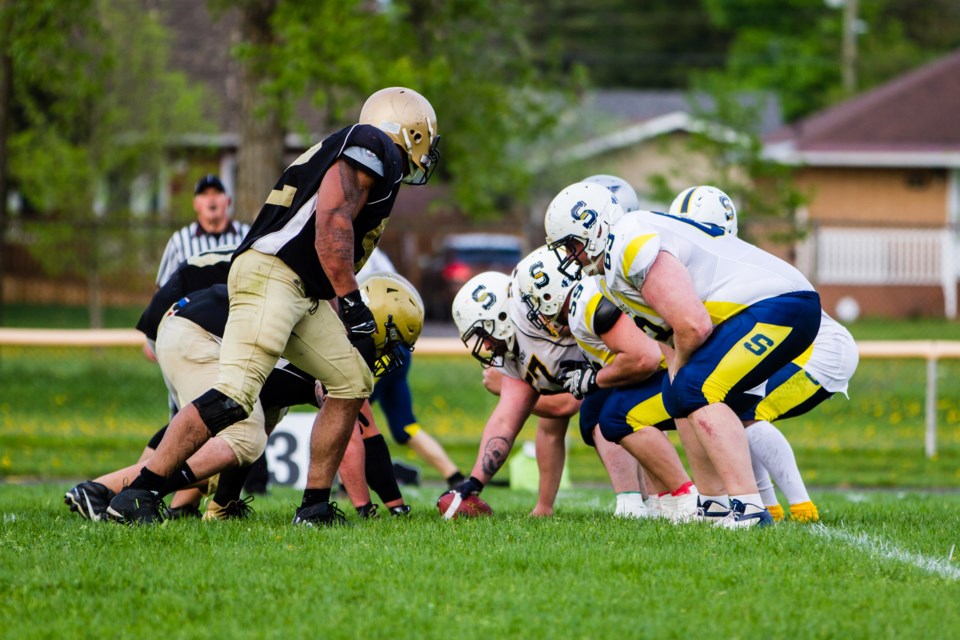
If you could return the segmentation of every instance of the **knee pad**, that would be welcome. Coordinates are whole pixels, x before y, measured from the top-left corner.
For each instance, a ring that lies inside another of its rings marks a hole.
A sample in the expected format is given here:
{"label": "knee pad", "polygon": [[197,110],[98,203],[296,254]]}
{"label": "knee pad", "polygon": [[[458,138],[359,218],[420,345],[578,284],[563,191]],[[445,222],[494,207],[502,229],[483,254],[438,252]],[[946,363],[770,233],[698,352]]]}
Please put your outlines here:
{"label": "knee pad", "polygon": [[228,444],[238,460],[240,466],[248,466],[257,460],[265,450],[268,439],[262,424],[257,421],[250,421],[257,424],[233,424],[222,431],[217,435]]}
{"label": "knee pad", "polygon": [[196,407],[201,418],[213,437],[231,425],[246,419],[248,415],[244,408],[233,399],[212,388],[191,403]]}

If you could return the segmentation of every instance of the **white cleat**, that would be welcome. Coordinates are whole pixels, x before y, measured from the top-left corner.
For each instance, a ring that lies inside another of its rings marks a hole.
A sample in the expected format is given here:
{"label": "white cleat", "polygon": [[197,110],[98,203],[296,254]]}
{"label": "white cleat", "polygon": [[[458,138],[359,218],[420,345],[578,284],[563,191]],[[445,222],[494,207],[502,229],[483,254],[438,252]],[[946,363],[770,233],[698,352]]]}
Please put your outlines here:
{"label": "white cleat", "polygon": [[614,516],[620,518],[640,519],[650,517],[647,507],[644,502],[641,493],[635,492],[626,492],[617,494],[617,501]]}

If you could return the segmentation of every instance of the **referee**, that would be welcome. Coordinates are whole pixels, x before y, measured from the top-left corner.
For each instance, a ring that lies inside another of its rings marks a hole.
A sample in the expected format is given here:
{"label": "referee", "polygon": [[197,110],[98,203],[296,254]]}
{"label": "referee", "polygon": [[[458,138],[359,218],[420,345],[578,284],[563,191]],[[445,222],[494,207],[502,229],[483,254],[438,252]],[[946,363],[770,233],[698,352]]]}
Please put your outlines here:
{"label": "referee", "polygon": [[243,240],[250,228],[249,224],[240,223],[231,219],[228,211],[232,200],[227,194],[223,183],[217,175],[207,174],[198,181],[195,187],[193,206],[198,220],[174,232],[165,248],[158,272],[156,285],[162,287],[182,262],[202,252],[228,245],[236,246]]}

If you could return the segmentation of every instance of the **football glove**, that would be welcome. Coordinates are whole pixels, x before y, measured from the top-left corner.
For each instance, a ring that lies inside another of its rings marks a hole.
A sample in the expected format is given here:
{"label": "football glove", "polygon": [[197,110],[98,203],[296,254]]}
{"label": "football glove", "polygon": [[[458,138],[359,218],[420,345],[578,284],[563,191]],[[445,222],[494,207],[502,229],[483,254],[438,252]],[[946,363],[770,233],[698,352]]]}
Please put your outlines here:
{"label": "football glove", "polygon": [[348,338],[372,370],[376,358],[376,351],[373,334],[376,330],[376,322],[371,311],[362,299],[359,288],[338,299],[339,316],[347,331]]}
{"label": "football glove", "polygon": [[471,475],[469,478],[452,489],[442,494],[438,500],[438,504],[445,495],[452,494],[454,498],[443,515],[445,519],[450,519],[457,511],[462,501],[472,495],[479,495],[484,486],[482,482]]}
{"label": "football glove", "polygon": [[599,388],[596,380],[597,372],[589,363],[582,361],[565,360],[560,363],[560,375],[564,388],[576,398],[581,399]]}

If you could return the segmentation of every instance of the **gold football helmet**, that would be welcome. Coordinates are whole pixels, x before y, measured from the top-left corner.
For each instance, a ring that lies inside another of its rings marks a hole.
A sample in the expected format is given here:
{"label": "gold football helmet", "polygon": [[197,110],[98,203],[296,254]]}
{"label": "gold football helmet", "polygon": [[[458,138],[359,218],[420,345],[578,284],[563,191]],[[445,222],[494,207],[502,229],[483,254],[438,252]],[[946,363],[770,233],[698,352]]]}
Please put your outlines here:
{"label": "gold football helmet", "polygon": [[412,284],[400,276],[389,272],[375,272],[366,277],[359,285],[362,297],[372,313],[376,322],[376,330],[373,335],[377,358],[374,363],[373,374],[378,377],[399,367],[404,362],[406,349],[412,351],[422,331],[424,320],[424,307],[421,297]]}
{"label": "gold football helmet", "polygon": [[408,162],[408,170],[403,182],[416,185],[426,184],[439,162],[438,142],[440,137],[438,133],[436,115],[433,108],[427,99],[412,89],[401,87],[392,87],[378,90],[368,98],[362,108],[359,119],[359,123],[373,125],[385,132],[406,154]]}

